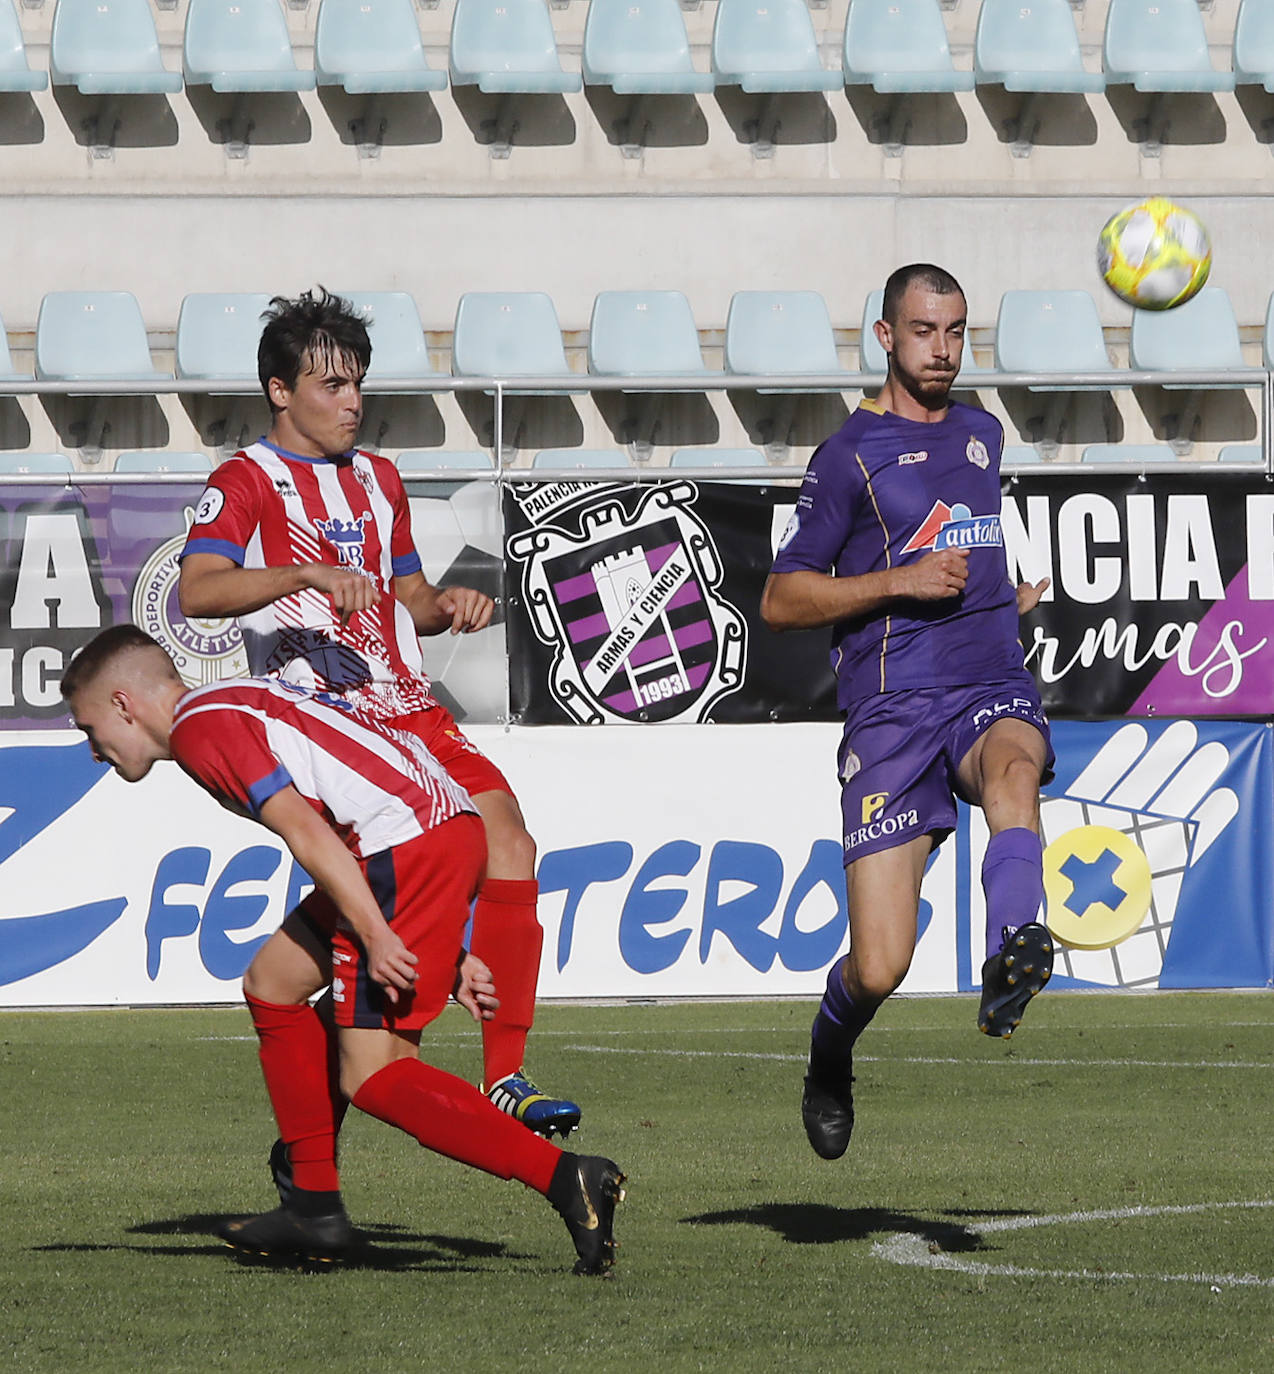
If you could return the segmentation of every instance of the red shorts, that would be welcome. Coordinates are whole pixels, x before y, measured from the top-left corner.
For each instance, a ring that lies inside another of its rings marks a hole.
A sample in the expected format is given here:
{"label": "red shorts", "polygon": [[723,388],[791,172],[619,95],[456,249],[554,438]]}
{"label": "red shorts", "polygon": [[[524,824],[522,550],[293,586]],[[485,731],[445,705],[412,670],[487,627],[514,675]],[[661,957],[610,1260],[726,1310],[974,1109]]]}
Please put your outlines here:
{"label": "red shorts", "polygon": [[464,812],[413,840],[359,862],[387,922],[418,960],[413,989],[398,991],[398,1003],[391,1003],[363,965],[363,947],[326,894],[317,889],[305,899],[299,911],[312,929],[331,941],[333,969],[332,992],[337,1026],[415,1030],[424,1027],[437,1017],[451,995],[463,949],[463,933],[470,914],[470,905],[486,861],[485,832],[480,817]]}
{"label": "red shorts", "polygon": [[440,705],[429,710],[393,718],[388,724],[413,734],[422,740],[451,777],[473,796],[489,791],[498,790],[513,796],[513,790],[501,771],[467,739],[448,710]]}

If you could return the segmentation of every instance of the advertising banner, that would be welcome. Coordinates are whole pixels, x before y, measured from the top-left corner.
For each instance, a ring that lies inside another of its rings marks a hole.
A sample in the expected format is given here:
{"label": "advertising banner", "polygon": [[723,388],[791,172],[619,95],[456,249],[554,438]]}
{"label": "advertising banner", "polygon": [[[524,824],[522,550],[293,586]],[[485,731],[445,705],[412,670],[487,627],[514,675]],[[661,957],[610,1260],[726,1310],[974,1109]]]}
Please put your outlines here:
{"label": "advertising banner", "polygon": [[[633,727],[610,729],[473,727],[469,734],[509,776],[539,847],[540,917],[545,930],[539,993],[545,998],[818,995],[827,968],[848,942],[835,766],[837,726],[799,725],[681,726],[635,735]],[[238,999],[241,971],[309,883],[273,834],[220,808],[172,764],[158,764],[144,782],[130,786],[92,760],[80,736],[49,730],[0,733],[0,1006],[226,1002]],[[1272,732],[1261,724],[1175,721],[1057,724],[1057,774],[1041,804],[1050,923],[1071,942],[1058,953],[1054,987],[1267,987],[1274,979]],[[961,809],[957,831],[931,859],[922,894],[919,942],[904,992],[965,992],[978,985],[986,925],[979,874],[987,837],[980,812]]]}

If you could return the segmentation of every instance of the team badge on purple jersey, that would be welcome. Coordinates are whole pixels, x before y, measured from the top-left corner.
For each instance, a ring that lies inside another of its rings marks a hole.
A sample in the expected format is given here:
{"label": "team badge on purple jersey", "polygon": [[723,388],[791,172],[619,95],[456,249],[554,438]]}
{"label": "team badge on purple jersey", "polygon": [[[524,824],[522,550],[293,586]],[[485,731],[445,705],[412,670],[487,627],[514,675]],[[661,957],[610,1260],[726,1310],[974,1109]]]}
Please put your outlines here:
{"label": "team badge on purple jersey", "polygon": [[746,629],[741,613],[716,593],[723,571],[709,532],[687,507],[696,490],[685,482],[650,489],[631,515],[612,499],[583,511],[579,535],[549,524],[516,536],[509,543],[510,557],[524,564],[522,590],[536,635],[556,651],[550,679],[551,691],[567,713],[583,723],[632,720],[659,722],[700,720],[714,701],[742,684]]}

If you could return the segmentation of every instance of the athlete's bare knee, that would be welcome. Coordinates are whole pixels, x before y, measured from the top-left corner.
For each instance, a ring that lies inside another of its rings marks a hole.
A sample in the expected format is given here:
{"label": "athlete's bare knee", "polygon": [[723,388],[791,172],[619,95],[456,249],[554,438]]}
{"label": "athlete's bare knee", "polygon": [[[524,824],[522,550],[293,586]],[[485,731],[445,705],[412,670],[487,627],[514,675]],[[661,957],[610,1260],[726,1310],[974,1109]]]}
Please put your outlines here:
{"label": "athlete's bare knee", "polygon": [[852,951],[845,978],[847,989],[854,1000],[867,1005],[878,1005],[888,998],[899,986],[906,974],[909,962],[898,965],[898,961],[883,953],[875,952],[855,958]]}
{"label": "athlete's bare knee", "polygon": [[486,794],[477,800],[485,826],[488,854],[487,877],[509,879],[534,878],[537,853],[536,844],[524,825],[520,811],[512,798],[505,798],[509,805],[491,804],[491,794]]}

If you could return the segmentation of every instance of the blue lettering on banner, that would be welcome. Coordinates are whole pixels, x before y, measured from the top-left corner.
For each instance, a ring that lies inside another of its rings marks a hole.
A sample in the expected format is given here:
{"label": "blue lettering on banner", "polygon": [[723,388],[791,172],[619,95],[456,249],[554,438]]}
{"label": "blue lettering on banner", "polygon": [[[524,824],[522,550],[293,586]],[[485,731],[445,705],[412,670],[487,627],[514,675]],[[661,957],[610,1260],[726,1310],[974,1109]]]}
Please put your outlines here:
{"label": "blue lettering on banner", "polygon": [[[793,883],[784,910],[778,945],[784,967],[792,971],[811,971],[825,968],[835,957],[843,943],[848,925],[848,911],[842,846],[835,841],[818,840],[813,843],[807,863]],[[819,885],[826,885],[836,903],[836,911],[823,925],[812,931],[800,931],[796,925],[796,917],[806,899]]]}
{"label": "blue lettering on banner", "polygon": [[541,895],[565,890],[566,896],[558,934],[557,969],[561,971],[569,958],[578,906],[587,888],[596,882],[615,881],[627,872],[633,857],[633,846],[627,842],[613,841],[549,852],[540,862],[538,873],[539,890]]}
{"label": "blue lettering on banner", "polygon": [[278,849],[263,845],[250,847],[234,856],[219,876],[207,901],[199,927],[198,947],[201,960],[209,973],[218,979],[229,980],[240,978],[256,952],[269,938],[268,934],[243,942],[232,940],[228,932],[248,929],[255,925],[265,912],[269,901],[267,893],[235,893],[231,890],[241,883],[267,881],[278,868],[282,855]]}
{"label": "blue lettering on banner", "polygon": [[[714,846],[709,860],[699,945],[700,963],[707,963],[714,935],[721,934],[745,961],[760,972],[769,971],[777,952],[777,939],[761,931],[760,926],[774,910],[780,894],[783,877],[783,863],[777,852],[763,844],[721,840]],[[751,890],[727,901],[721,901],[721,887],[727,880],[748,884]]]}
{"label": "blue lettering on banner", "polygon": [[657,936],[650,933],[649,927],[665,923],[675,917],[683,908],[688,894],[682,889],[650,889],[649,884],[656,879],[670,876],[687,877],[697,863],[701,853],[700,845],[682,840],[663,844],[649,856],[638,871],[621,912],[619,927],[619,942],[621,955],[627,965],[639,973],[650,974],[661,972],[677,962],[690,936],[688,929]]}
{"label": "blue lettering on banner", "polygon": [[192,935],[199,928],[200,908],[192,903],[169,903],[166,899],[169,888],[188,884],[202,886],[206,880],[211,860],[211,851],[201,847],[184,847],[169,852],[160,862],[156,870],[145,927],[147,958],[147,976],[152,982],[158,978],[163,943],[167,940]]}

